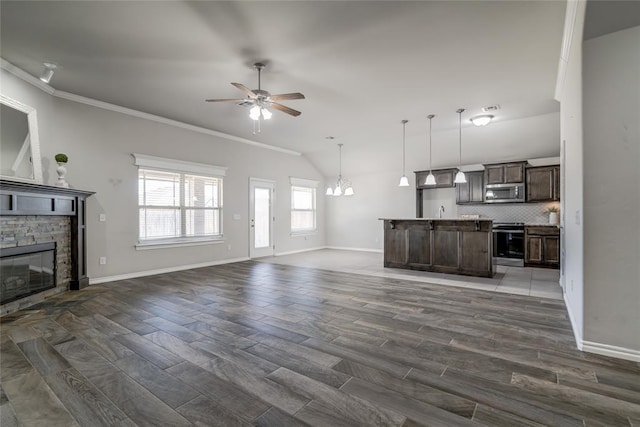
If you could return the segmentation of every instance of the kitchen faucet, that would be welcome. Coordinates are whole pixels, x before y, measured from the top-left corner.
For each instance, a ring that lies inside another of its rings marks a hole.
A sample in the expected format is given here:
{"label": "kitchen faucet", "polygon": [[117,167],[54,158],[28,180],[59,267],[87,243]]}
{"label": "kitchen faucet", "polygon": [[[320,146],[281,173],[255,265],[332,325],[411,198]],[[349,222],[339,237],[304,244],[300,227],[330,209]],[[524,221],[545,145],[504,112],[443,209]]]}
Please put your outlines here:
{"label": "kitchen faucet", "polygon": [[439,209],[439,213],[438,214],[440,219],[442,219],[442,216],[445,211],[445,209],[443,205],[441,205]]}

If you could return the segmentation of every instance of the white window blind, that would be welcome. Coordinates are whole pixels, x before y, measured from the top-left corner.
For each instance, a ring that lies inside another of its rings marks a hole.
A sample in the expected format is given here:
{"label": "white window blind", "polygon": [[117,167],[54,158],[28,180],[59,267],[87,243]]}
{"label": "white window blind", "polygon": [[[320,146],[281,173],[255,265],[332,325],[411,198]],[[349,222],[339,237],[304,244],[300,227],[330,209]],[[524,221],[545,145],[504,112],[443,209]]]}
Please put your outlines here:
{"label": "white window blind", "polygon": [[221,220],[222,216],[222,178],[218,177],[194,175],[187,173],[139,168],[139,242],[159,242],[165,240],[170,242],[206,238],[222,238]]}
{"label": "white window blind", "polygon": [[316,189],[311,187],[305,187],[293,185],[291,187],[291,233],[302,232],[316,231]]}

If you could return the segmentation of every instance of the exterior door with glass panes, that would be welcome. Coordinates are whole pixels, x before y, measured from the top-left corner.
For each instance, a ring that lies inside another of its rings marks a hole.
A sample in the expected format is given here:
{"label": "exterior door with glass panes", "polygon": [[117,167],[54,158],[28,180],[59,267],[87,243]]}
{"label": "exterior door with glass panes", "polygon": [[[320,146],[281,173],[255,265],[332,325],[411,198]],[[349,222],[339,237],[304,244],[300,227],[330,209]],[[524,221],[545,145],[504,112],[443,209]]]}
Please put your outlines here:
{"label": "exterior door with glass panes", "polygon": [[250,258],[254,258],[274,255],[275,250],[274,245],[274,232],[275,214],[274,212],[275,182],[273,181],[250,178],[250,216],[249,220],[250,232]]}

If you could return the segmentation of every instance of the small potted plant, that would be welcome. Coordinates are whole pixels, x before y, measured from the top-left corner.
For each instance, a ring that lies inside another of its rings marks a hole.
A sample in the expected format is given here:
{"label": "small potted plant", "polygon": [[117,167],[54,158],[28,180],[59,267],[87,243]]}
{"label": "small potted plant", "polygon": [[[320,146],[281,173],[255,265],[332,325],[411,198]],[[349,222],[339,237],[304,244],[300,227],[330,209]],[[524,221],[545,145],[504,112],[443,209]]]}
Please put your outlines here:
{"label": "small potted plant", "polygon": [[59,153],[54,156],[54,157],[57,163],[59,164],[61,163],[66,164],[68,161],[68,157],[66,154],[62,153]]}
{"label": "small potted plant", "polygon": [[69,184],[66,182],[65,177],[67,171],[65,166],[68,161],[68,156],[63,153],[57,153],[54,157],[58,165],[56,171],[58,175],[58,179],[55,186],[61,187],[68,188]]}
{"label": "small potted plant", "polygon": [[559,223],[559,208],[556,206],[552,206],[548,208],[547,209],[546,211],[549,215],[549,224],[554,225],[558,225]]}

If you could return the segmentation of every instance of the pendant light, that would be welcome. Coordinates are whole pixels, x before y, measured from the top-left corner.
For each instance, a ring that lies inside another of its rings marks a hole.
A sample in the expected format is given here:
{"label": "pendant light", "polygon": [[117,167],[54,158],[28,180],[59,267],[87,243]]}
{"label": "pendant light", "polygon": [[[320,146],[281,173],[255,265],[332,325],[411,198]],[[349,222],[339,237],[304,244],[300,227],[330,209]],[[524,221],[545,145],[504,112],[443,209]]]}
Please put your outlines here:
{"label": "pendant light", "polygon": [[339,175],[336,184],[335,189],[333,189],[329,186],[326,191],[325,195],[339,196],[343,195],[346,196],[350,196],[355,195],[350,181],[342,178],[341,169],[341,152],[343,144],[339,143],[338,145],[339,149]]}
{"label": "pendant light", "polygon": [[429,173],[425,181],[425,185],[436,185],[435,177],[432,172],[432,120],[436,115],[431,114],[426,117],[429,119]]}
{"label": "pendant light", "polygon": [[401,122],[403,126],[403,174],[400,179],[399,186],[402,187],[407,187],[410,185],[407,177],[405,172],[406,170],[406,165],[405,161],[406,157],[406,123],[408,123],[408,119],[407,121],[406,119],[401,121]]}
{"label": "pendant light", "polygon": [[[463,109],[459,109],[456,111],[459,115],[459,169],[461,166],[461,126],[462,120],[461,118],[462,112],[466,111]],[[454,183],[459,184],[468,182],[466,180],[465,173],[460,170],[459,170],[456,175],[454,181]]]}

